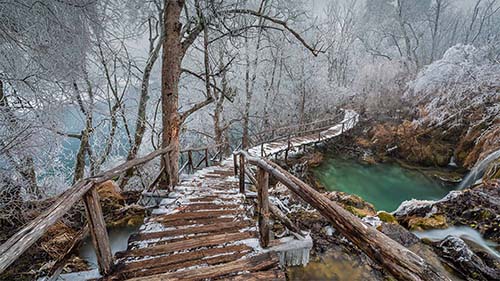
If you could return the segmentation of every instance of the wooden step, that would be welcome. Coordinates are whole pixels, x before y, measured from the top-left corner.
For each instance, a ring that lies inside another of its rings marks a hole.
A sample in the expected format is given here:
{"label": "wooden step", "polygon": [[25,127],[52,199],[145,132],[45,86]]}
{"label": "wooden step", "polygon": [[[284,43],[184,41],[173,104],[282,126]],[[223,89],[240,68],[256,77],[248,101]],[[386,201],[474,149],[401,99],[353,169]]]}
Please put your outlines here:
{"label": "wooden step", "polygon": [[244,210],[238,209],[232,209],[228,210],[217,210],[205,211],[185,213],[165,214],[158,215],[154,215],[148,218],[145,222],[161,222],[165,223],[178,220],[202,219],[207,218],[212,218],[224,216],[235,216],[244,212]]}
{"label": "wooden step", "polygon": [[210,233],[222,231],[226,231],[228,232],[232,230],[241,229],[253,225],[253,222],[249,220],[244,220],[242,221],[235,221],[227,223],[222,223],[210,225],[196,226],[195,227],[181,228],[176,229],[157,232],[153,232],[133,234],[129,239],[128,243],[153,239],[158,239],[182,235],[197,234]]}
{"label": "wooden step", "polygon": [[254,256],[237,260],[223,264],[212,266],[185,270],[174,272],[155,275],[144,278],[141,277],[128,280],[147,280],[151,281],[172,280],[197,280],[214,279],[239,273],[240,272],[253,272],[267,270],[277,266],[279,263],[279,259],[275,253],[265,253]]}
{"label": "wooden step", "polygon": [[173,227],[199,225],[204,225],[222,223],[226,223],[235,221],[242,220],[241,218],[223,217],[224,218],[219,217],[215,218],[209,217],[211,218],[191,219],[185,219],[181,220],[169,221],[162,224],[166,226],[167,227]]}
{"label": "wooden step", "polygon": [[115,275],[125,276],[127,278],[142,276],[153,275],[177,270],[184,267],[188,261],[192,265],[212,265],[221,260],[219,257],[227,257],[223,260],[230,258],[234,259],[235,255],[242,256],[250,252],[253,249],[245,245],[234,245],[225,247],[199,250],[185,253],[169,255],[156,258],[125,263],[122,262],[117,265],[115,269]]}
{"label": "wooden step", "polygon": [[242,232],[228,233],[210,236],[189,238],[174,242],[161,245],[156,245],[149,247],[128,250],[126,251],[118,252],[114,255],[118,258],[136,257],[153,256],[171,253],[173,252],[189,250],[201,247],[209,247],[237,241],[256,237],[256,232],[251,231],[247,232]]}

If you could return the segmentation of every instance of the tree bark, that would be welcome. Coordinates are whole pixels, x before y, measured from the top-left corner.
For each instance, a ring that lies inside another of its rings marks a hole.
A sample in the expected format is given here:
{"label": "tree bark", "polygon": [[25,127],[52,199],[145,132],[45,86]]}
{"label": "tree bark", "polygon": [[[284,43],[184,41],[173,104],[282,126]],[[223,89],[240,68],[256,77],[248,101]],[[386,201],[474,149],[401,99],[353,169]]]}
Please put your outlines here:
{"label": "tree bark", "polygon": [[166,172],[161,181],[160,186],[174,187],[178,182],[178,176],[179,164],[178,164],[180,144],[179,145],[180,129],[180,116],[178,112],[178,104],[179,92],[178,87],[180,78],[182,57],[183,53],[180,34],[182,26],[180,22],[180,17],[185,1],[183,0],[165,0],[165,7],[164,23],[165,37],[163,42],[162,67],[162,122],[163,126],[162,133],[162,149],[170,146],[174,149],[162,158],[161,165]]}

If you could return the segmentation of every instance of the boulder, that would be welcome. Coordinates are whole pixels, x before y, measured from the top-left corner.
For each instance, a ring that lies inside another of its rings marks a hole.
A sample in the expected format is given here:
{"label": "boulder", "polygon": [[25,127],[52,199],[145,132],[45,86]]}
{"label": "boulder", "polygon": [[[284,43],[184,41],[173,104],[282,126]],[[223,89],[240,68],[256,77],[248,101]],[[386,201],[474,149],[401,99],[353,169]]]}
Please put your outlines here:
{"label": "boulder", "polygon": [[345,209],[348,211],[361,218],[368,216],[376,216],[376,211],[373,205],[365,201],[361,197],[354,195],[348,194],[343,192],[333,191],[334,192],[329,192],[325,194],[329,199],[338,203]]}
{"label": "boulder", "polygon": [[471,250],[464,240],[454,236],[449,236],[436,245],[436,248],[443,260],[452,268],[461,275],[468,280],[500,280],[500,268],[491,267],[487,264],[477,255]]}
{"label": "boulder", "polygon": [[407,223],[406,223],[409,229],[413,231],[420,231],[434,229],[443,229],[448,227],[448,226],[445,215],[441,214],[436,214],[429,217],[415,217],[408,219]]}

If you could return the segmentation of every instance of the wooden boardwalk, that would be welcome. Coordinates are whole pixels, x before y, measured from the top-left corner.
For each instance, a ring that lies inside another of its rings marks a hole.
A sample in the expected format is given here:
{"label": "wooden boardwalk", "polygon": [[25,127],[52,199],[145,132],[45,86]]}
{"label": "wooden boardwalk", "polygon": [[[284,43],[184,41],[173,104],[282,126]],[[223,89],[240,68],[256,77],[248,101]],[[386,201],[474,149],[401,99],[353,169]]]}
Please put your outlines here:
{"label": "wooden boardwalk", "polygon": [[160,207],[154,210],[152,216],[148,217],[138,233],[130,237],[127,251],[116,253],[117,262],[114,274],[108,279],[129,280],[185,280],[222,279],[226,278],[246,280],[258,279],[263,280],[284,280],[284,274],[278,267],[280,262],[274,253],[262,253],[258,240],[255,221],[251,216],[252,203],[246,202],[244,195],[239,193],[238,181],[234,176],[234,169],[232,161],[223,161],[220,165],[206,168],[183,180],[169,196],[161,201]]}
{"label": "wooden boardwalk", "polygon": [[[277,254],[260,247],[256,220],[253,216],[254,204],[252,200],[248,200],[239,190],[238,179],[234,174],[235,168],[232,159],[228,159],[215,166],[205,168],[184,179],[160,204],[145,221],[138,233],[130,237],[127,250],[116,254],[116,261],[113,274],[105,280],[218,280],[222,279],[241,280],[285,280],[285,275],[280,266]],[[335,137],[352,128],[357,123],[357,114],[347,111],[342,125],[337,125],[318,134],[273,142],[250,149],[250,154],[263,154],[267,156],[304,145],[314,143]]]}

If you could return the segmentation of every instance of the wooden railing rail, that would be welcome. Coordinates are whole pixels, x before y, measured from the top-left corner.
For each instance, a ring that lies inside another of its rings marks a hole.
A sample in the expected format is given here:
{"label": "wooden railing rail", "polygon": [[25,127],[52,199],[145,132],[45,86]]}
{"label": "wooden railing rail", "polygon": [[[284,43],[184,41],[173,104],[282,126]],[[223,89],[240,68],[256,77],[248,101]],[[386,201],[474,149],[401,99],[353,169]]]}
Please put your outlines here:
{"label": "wooden railing rail", "polygon": [[[309,124],[303,124],[301,127],[304,129],[297,131],[288,131],[284,134],[276,135],[272,138],[255,142],[256,141],[252,141],[251,145],[252,147],[261,146],[267,143],[274,142],[282,140],[287,140],[294,137],[298,137],[318,133],[318,141],[321,141],[322,136],[321,134],[322,132],[331,128],[336,125],[342,125],[341,130],[341,135],[346,130],[346,126],[351,122],[354,122],[359,116],[352,116],[354,117],[340,121],[335,122],[337,123],[332,124],[328,124],[321,127],[317,127],[310,130],[307,126]],[[264,157],[267,155],[260,155]],[[335,119],[330,119],[333,120]]]}
{"label": "wooden railing rail", "polygon": [[46,233],[49,228],[60,219],[79,201],[83,199],[84,203],[91,236],[94,247],[96,251],[99,270],[102,275],[107,275],[112,271],[113,259],[105,223],[96,187],[105,181],[110,180],[122,174],[129,169],[146,163],[154,159],[171,151],[172,147],[166,148],[157,150],[143,157],[134,159],[126,162],[114,168],[89,178],[83,179],[58,196],[53,204],[46,210],[36,218],[27,224],[19,231],[4,243],[0,247],[0,273],[2,272],[26,251],[31,246]]}
{"label": "wooden railing rail", "polygon": [[[269,246],[269,207],[268,188],[269,176],[272,176],[287,187],[293,193],[315,208],[332,223],[333,227],[349,240],[365,252],[368,256],[388,270],[393,276],[401,280],[449,280],[446,276],[442,275],[422,258],[393,240],[374,228],[366,225],[360,219],[349,212],[276,164],[266,159],[252,156],[245,151],[239,151],[234,153],[249,164],[257,167],[257,179],[259,231],[260,242],[263,247]],[[242,178],[240,173],[240,186]]]}
{"label": "wooden railing rail", "polygon": [[300,130],[305,127],[309,128],[311,127],[315,127],[315,125],[320,125],[317,127],[323,127],[330,124],[335,124],[339,123],[339,118],[344,115],[342,114],[337,114],[336,116],[315,121],[306,123],[300,124],[291,125],[268,129],[265,130],[257,133],[257,134],[253,135],[258,138],[261,137],[265,137],[269,135],[271,135],[273,139],[276,135],[280,135],[280,132],[284,132],[287,133],[291,131],[295,131]]}
{"label": "wooden railing rail", "polygon": [[[224,154],[225,149],[229,145],[226,143],[219,144],[208,146],[191,148],[185,149],[180,151],[180,154],[184,154],[187,155],[187,160],[182,164],[179,170],[179,174],[185,172],[187,168],[189,172],[193,172],[198,169],[202,167],[204,163],[204,167],[208,167],[214,162],[220,161],[221,161]],[[195,153],[201,154],[201,158],[197,160],[194,156]],[[212,152],[215,150],[215,153]]]}

